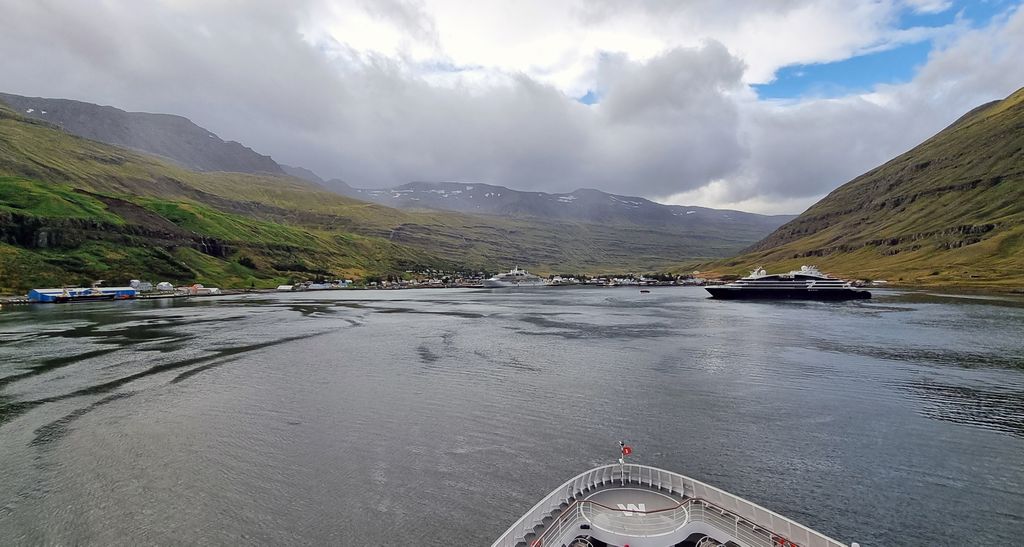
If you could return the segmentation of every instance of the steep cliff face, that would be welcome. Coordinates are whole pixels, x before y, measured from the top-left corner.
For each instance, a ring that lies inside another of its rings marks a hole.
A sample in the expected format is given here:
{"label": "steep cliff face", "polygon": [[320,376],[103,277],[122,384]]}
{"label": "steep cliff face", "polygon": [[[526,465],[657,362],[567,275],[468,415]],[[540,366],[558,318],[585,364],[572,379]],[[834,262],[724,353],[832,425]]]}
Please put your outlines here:
{"label": "steep cliff face", "polygon": [[736,258],[726,261],[725,265],[774,264],[797,265],[812,256],[820,264],[856,277],[900,277],[909,282],[965,281],[978,284],[985,280],[1001,283],[1024,278],[1019,272],[1024,268],[1024,88],[1004,99],[980,106],[922,144],[842,186]]}
{"label": "steep cliff face", "polygon": [[[0,211],[0,242],[34,250],[48,250],[75,249],[90,241],[101,241],[124,245],[144,244],[148,246],[168,248],[187,247],[216,258],[228,258],[236,249],[225,241],[182,230],[155,214],[147,212],[142,215],[137,215],[130,221],[118,223],[88,218],[54,218]],[[127,202],[122,202],[115,207],[122,210],[130,208],[144,210]],[[122,201],[104,197],[94,196],[104,202]]]}

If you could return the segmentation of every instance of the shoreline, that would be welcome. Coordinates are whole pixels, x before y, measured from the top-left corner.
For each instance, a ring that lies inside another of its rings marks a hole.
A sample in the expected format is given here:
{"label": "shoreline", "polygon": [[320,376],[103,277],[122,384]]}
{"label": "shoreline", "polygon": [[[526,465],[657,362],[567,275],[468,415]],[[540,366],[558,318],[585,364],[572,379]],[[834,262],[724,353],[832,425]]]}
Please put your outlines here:
{"label": "shoreline", "polygon": [[[344,291],[379,291],[461,289],[485,289],[477,285],[454,285],[452,286],[415,286],[390,288],[374,287],[353,287],[299,291],[280,291],[273,288],[243,289],[221,288],[219,294],[201,294],[197,295],[169,293],[143,294],[125,300],[158,300],[186,298],[210,298],[248,294],[279,294],[314,293]],[[867,290],[894,290],[961,298],[974,297],[1019,297],[1024,298],[1024,287],[1009,288],[1005,287],[967,287],[955,285],[918,285],[888,284],[884,286],[863,286]],[[16,306],[40,304],[56,304],[51,302],[30,302],[25,295],[6,294],[0,296],[0,306]],[[703,287],[699,285],[626,285],[614,286],[581,284],[571,286],[578,288],[626,288],[637,289],[650,288]],[[560,285],[553,288],[565,288]]]}

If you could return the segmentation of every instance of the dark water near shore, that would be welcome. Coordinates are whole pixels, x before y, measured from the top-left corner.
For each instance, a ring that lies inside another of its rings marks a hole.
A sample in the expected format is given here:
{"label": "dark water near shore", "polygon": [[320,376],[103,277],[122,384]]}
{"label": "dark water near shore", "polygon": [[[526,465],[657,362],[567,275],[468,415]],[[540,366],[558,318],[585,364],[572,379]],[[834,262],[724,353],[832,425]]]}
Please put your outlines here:
{"label": "dark water near shore", "polygon": [[613,459],[619,438],[635,446],[635,461],[683,473],[741,495],[839,539],[873,545],[1019,544],[1024,533],[1024,301],[887,292],[864,304],[710,302],[702,289],[656,288],[646,296],[633,289],[547,289],[531,291],[357,291],[23,308],[0,311],[0,544],[244,544],[487,545],[540,498],[567,478]]}

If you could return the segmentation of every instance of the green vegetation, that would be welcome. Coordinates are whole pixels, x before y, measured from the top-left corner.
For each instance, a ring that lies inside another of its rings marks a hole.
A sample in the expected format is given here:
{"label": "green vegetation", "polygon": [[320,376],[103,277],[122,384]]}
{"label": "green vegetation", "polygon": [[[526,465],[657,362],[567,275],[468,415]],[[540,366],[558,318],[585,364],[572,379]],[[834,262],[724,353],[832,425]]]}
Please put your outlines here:
{"label": "green vegetation", "polygon": [[317,243],[309,232],[276,223],[258,221],[236,215],[226,213],[195,203],[165,201],[153,198],[138,198],[133,200],[146,209],[160,216],[181,228],[203,236],[229,241],[242,241],[254,243],[291,246],[304,249],[312,249]]}
{"label": "green vegetation", "polygon": [[697,268],[720,273],[739,273],[761,264],[774,271],[811,263],[836,274],[860,279],[881,279],[909,285],[1018,289],[1024,285],[1024,92],[1024,88],[1001,101],[979,107],[916,148],[847,183],[740,256]]}
{"label": "green vegetation", "polygon": [[410,264],[439,266],[445,264],[428,256],[379,239],[348,234],[338,235],[246,218],[189,202],[175,202],[151,198],[121,199],[15,177],[0,177],[0,196],[5,196],[0,211],[0,233],[8,243],[0,244],[0,291],[15,292],[36,285],[87,284],[99,278],[120,284],[134,278],[237,287],[272,287],[292,279],[318,275],[350,276],[369,271],[390,271]]}
{"label": "green vegetation", "polygon": [[31,286],[85,283],[99,278],[120,282],[133,278],[234,287],[265,287],[318,276],[383,277],[421,268],[501,270],[518,264],[542,274],[557,271],[659,271],[685,260],[678,270],[736,274],[760,264],[774,270],[812,263],[838,275],[923,285],[957,285],[967,287],[1021,287],[1024,277],[1024,89],[1003,101],[980,107],[920,146],[843,186],[740,256],[699,266],[693,264],[738,252],[745,244],[743,238],[715,232],[687,235],[640,227],[471,216],[461,213],[396,210],[339,196],[295,177],[190,171],[150,156],[72,136],[0,105],[0,292],[19,292]]}
{"label": "green vegetation", "polygon": [[120,218],[107,212],[104,204],[97,200],[75,192],[68,186],[42,186],[31,181],[14,177],[0,177],[0,212],[16,213],[49,218],[64,218],[93,219],[113,224],[121,224]]}
{"label": "green vegetation", "polygon": [[74,280],[143,278],[179,282],[201,281],[224,286],[272,286],[280,281],[326,275],[352,277],[396,275],[407,269],[463,267],[496,271],[518,264],[542,273],[558,270],[593,271],[661,270],[682,258],[728,256],[750,241],[730,234],[683,235],[639,227],[507,219],[441,212],[401,211],[340,196],[299,179],[285,176],[193,172],[147,155],[72,136],[44,122],[27,118],[0,104],[0,228],[5,254],[18,264],[0,265],[0,291],[21,291],[32,285],[69,283]]}

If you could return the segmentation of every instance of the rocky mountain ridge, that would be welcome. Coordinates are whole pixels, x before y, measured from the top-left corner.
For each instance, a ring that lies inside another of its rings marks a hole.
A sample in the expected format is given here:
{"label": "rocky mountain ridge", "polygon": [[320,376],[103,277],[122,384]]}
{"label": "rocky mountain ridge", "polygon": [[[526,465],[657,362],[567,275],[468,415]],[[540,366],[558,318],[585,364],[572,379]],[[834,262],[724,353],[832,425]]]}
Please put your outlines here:
{"label": "rocky mountain ridge", "polygon": [[129,112],[117,108],[73,100],[32,97],[0,93],[0,102],[5,103],[21,115],[46,122],[74,135],[89,139],[160,156],[184,167],[198,171],[220,171],[250,173],[284,174],[284,170],[270,156],[262,155],[237,142],[223,140],[212,132],[181,116],[155,113]]}
{"label": "rocky mountain ridge", "polygon": [[612,194],[592,189],[580,189],[567,193],[553,193],[516,190],[503,186],[480,183],[452,182],[412,182],[391,188],[381,189],[354,188],[338,180],[321,181],[324,185],[344,195],[396,208],[442,210],[516,218],[532,218],[618,225],[631,225],[696,232],[705,230],[717,233],[735,230],[745,233],[752,231],[768,232],[795,218],[795,215],[766,215],[730,210],[722,210],[703,207],[660,204],[644,198]]}

